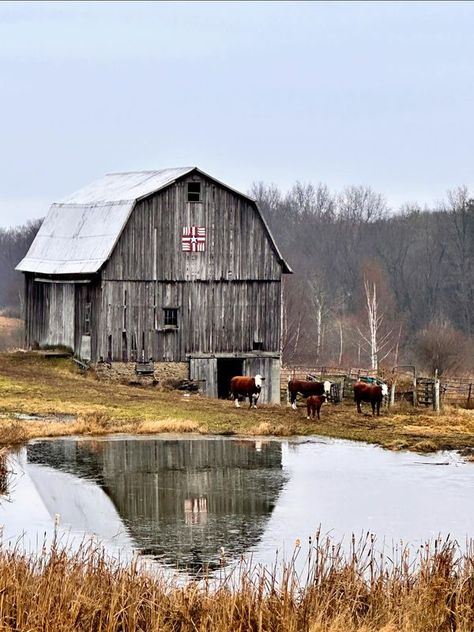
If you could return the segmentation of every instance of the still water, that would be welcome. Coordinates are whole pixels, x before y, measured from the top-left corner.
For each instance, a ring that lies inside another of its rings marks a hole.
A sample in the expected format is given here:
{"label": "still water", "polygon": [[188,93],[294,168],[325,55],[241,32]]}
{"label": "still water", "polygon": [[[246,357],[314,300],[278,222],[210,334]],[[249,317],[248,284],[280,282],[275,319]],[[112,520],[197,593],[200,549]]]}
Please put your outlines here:
{"label": "still water", "polygon": [[223,546],[227,563],[245,554],[255,562],[273,564],[276,552],[289,558],[297,538],[303,542],[319,528],[340,542],[370,530],[381,544],[403,541],[416,546],[433,537],[450,535],[462,544],[473,535],[474,513],[474,464],[465,463],[454,453],[423,455],[390,452],[365,444],[315,438],[308,440],[247,440],[228,438],[184,438],[169,435],[157,437],[118,437],[98,439],[73,438],[35,441],[20,451],[12,461],[13,474],[9,499],[0,503],[0,518],[4,542],[21,542],[21,547],[33,552],[52,539],[55,529],[62,541],[74,544],[93,534],[109,551],[126,559],[138,552],[168,568],[198,569],[219,566]]}

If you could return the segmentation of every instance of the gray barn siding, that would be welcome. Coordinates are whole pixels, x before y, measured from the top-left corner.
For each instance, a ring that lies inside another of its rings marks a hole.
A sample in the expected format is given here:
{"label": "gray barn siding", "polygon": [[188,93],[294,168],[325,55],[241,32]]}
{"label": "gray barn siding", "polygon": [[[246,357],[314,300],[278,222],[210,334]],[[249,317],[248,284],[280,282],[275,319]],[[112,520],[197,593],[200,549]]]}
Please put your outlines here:
{"label": "gray barn siding", "polygon": [[27,299],[26,304],[28,328],[26,333],[28,346],[63,345],[74,350],[74,334],[75,304],[74,285],[62,283],[49,283],[35,282],[31,277],[26,281],[27,291]]}
{"label": "gray barn siding", "polygon": [[91,358],[98,357],[97,353],[100,324],[100,287],[97,282],[83,284],[75,284],[75,312],[74,353],[80,357],[84,357],[82,345],[83,341],[83,337],[86,333],[85,327],[86,323],[86,315],[85,313],[87,304],[90,303],[90,344]]}
{"label": "gray barn siding", "polygon": [[[263,350],[279,353],[280,343],[281,293],[281,267],[264,226],[253,204],[246,199],[207,179],[194,176],[183,180],[158,193],[138,202],[109,260],[103,270],[100,338],[97,355],[107,358],[111,336],[111,360],[125,359],[123,347],[126,339],[128,360],[134,360],[130,353],[134,339],[138,357],[152,358],[156,360],[185,361],[190,353],[252,352],[254,341],[263,343]],[[181,245],[182,228],[187,225],[206,226],[206,252],[183,253]],[[178,307],[178,330],[163,330],[164,307]],[[187,181],[201,180],[202,202],[187,202]]]}
{"label": "gray barn siding", "polygon": [[[251,352],[255,342],[263,343],[263,351],[279,353],[280,335],[280,284],[276,282],[212,282],[174,283],[118,281],[103,282],[102,301],[102,313],[105,317],[105,322],[100,328],[98,355],[106,358],[108,354],[108,337],[112,335],[112,360],[123,360],[122,340],[125,332],[130,352],[133,336],[137,346],[138,356],[141,357],[143,336],[145,340],[144,357],[160,361],[186,361],[188,355],[194,353]],[[178,328],[174,330],[164,329],[164,307],[178,307]],[[123,303],[126,291],[127,304]]]}
{"label": "gray barn siding", "polygon": [[279,357],[259,357],[244,359],[244,374],[253,376],[259,374],[266,378],[263,384],[262,391],[259,400],[260,403],[280,403],[280,375],[281,363]]}
{"label": "gray barn siding", "polygon": [[[281,280],[281,268],[263,224],[251,202],[216,184],[200,178],[202,185],[202,202],[186,202],[188,178],[144,200],[138,202],[103,272],[104,279],[119,280],[193,280],[197,279],[218,280],[224,279],[235,280],[254,279]],[[183,253],[181,247],[182,228],[187,225],[205,226],[207,233],[206,251],[201,253]]]}
{"label": "gray barn siding", "polygon": [[46,337],[45,332],[47,324],[47,310],[45,284],[34,283],[32,275],[25,274],[25,328],[26,344],[28,348],[33,347]]}
{"label": "gray barn siding", "polygon": [[96,354],[97,344],[97,336],[99,325],[99,315],[97,310],[99,289],[97,285],[90,283],[67,283],[35,281],[33,275],[25,275],[25,300],[26,343],[29,348],[34,346],[63,345],[72,349],[76,355],[80,355],[80,346],[84,329],[84,313],[86,302],[91,301],[91,352]]}
{"label": "gray barn siding", "polygon": [[199,389],[207,396],[217,398],[218,394],[217,375],[217,358],[190,358],[190,379],[199,382]]}

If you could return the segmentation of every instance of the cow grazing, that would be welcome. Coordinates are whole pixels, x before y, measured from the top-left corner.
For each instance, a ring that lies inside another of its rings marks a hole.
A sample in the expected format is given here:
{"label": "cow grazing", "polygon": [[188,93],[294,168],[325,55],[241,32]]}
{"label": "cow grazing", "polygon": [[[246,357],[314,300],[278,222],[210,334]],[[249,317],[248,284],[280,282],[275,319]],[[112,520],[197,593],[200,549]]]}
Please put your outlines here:
{"label": "cow grazing", "polygon": [[354,399],[356,403],[358,413],[362,413],[361,402],[366,402],[371,404],[373,417],[375,414],[375,410],[377,410],[377,416],[380,416],[380,407],[384,396],[388,395],[388,387],[385,383],[380,385],[374,384],[370,384],[358,381],[354,386]]}
{"label": "cow grazing", "polygon": [[231,394],[234,400],[236,407],[239,407],[239,397],[249,398],[249,408],[253,406],[255,408],[261,392],[262,386],[262,382],[265,378],[260,375],[256,375],[255,377],[235,376],[231,379],[230,386]]}
{"label": "cow grazing", "polygon": [[330,396],[331,382],[327,380],[323,382],[299,380],[294,379],[288,381],[288,398],[291,404],[292,408],[296,410],[296,402],[297,394],[301,393],[304,397],[308,397],[312,395],[325,395],[327,399]]}
{"label": "cow grazing", "polygon": [[320,410],[322,405],[326,399],[326,395],[320,395],[316,396],[311,396],[307,398],[306,407],[307,405],[307,419],[314,418],[316,412],[317,415],[317,419],[320,420]]}

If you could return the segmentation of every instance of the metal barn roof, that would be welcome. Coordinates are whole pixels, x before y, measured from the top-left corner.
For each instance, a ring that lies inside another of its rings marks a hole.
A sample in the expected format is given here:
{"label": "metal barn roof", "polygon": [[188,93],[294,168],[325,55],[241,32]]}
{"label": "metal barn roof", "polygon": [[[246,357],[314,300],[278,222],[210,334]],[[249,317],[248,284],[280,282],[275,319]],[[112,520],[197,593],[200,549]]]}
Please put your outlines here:
{"label": "metal barn roof", "polygon": [[[217,181],[195,167],[184,167],[159,170],[108,174],[52,205],[27,254],[15,269],[20,271],[51,275],[88,274],[97,272],[108,259],[124,228],[136,202],[174,183],[177,179],[195,171],[215,181]],[[291,271],[279,252],[265,220],[261,217],[276,253],[285,271]],[[240,195],[254,201],[245,195],[236,191]]]}

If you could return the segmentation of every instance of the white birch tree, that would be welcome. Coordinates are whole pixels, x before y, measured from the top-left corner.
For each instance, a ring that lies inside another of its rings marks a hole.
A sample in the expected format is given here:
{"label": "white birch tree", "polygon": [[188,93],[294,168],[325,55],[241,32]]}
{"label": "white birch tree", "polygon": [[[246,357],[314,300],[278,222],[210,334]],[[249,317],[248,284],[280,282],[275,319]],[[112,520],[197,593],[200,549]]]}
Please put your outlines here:
{"label": "white birch tree", "polygon": [[377,296],[377,286],[375,282],[372,283],[365,279],[364,286],[366,301],[366,307],[368,322],[368,333],[366,334],[358,327],[358,331],[364,350],[368,352],[370,356],[371,369],[377,371],[381,362],[388,357],[392,350],[391,342],[392,328],[383,334],[384,315],[380,308]]}

